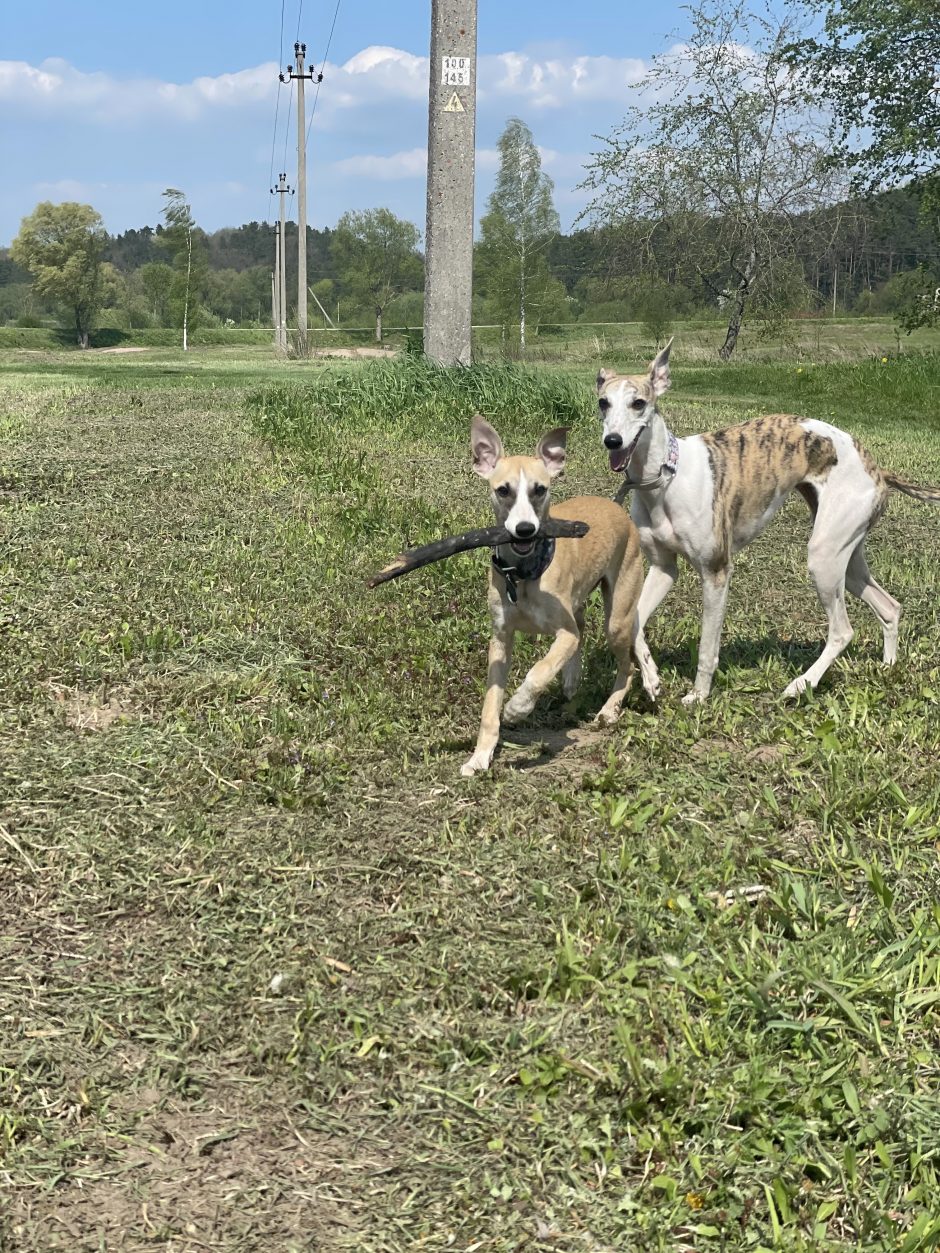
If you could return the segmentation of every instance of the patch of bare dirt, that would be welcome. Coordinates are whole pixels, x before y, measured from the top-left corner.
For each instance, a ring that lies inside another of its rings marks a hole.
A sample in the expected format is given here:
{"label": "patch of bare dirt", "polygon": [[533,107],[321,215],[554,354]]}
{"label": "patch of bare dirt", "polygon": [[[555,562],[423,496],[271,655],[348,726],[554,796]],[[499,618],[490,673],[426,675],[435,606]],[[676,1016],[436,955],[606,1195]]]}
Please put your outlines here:
{"label": "patch of bare dirt", "polygon": [[527,729],[503,728],[500,755],[502,762],[516,770],[532,773],[563,773],[570,778],[590,773],[598,768],[600,757],[606,754],[606,749],[610,742],[611,730],[589,724],[585,726],[573,726],[560,729]]}
{"label": "patch of bare dirt", "polygon": [[757,747],[748,752],[745,758],[746,761],[758,764],[768,764],[776,762],[784,758],[785,753],[782,747],[776,744],[765,744]]}
{"label": "patch of bare dirt", "polygon": [[107,1253],[160,1249],[164,1253],[193,1253],[197,1250],[309,1250],[324,1253],[354,1247],[360,1204],[354,1195],[372,1175],[389,1170],[389,1162],[348,1137],[315,1131],[294,1122],[288,1110],[266,1107],[262,1115],[224,1098],[195,1107],[157,1090],[140,1089],[123,1109],[111,1109],[126,1126],[102,1131],[98,1151],[86,1154],[52,1191],[22,1190],[15,1195],[6,1227],[18,1250],[103,1250]]}
{"label": "patch of bare dirt", "polygon": [[117,723],[135,720],[140,717],[140,709],[125,696],[113,689],[98,689],[92,692],[52,685],[53,702],[62,711],[66,726],[75,731],[104,732]]}
{"label": "patch of bare dirt", "polygon": [[148,347],[144,346],[118,346],[90,350],[98,354],[127,354],[140,353],[149,351]]}
{"label": "patch of bare dirt", "polygon": [[310,350],[310,355],[319,357],[356,358],[391,358],[398,355],[397,350],[388,348],[370,347],[357,347],[345,348],[337,347],[335,348],[315,348]]}

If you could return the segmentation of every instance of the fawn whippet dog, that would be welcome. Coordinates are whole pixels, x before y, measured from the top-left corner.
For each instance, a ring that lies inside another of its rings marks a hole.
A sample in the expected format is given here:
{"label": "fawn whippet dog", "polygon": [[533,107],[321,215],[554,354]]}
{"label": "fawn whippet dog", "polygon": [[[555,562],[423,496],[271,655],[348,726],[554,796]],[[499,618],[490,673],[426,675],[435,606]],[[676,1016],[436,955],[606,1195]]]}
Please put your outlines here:
{"label": "fawn whippet dog", "polygon": [[827,423],[784,414],[766,416],[727,429],[676,440],[657,408],[657,398],[670,387],[669,342],[643,375],[633,376],[602,370],[597,379],[598,401],[611,468],[628,476],[615,499],[633,490],[632,514],[650,567],[637,610],[635,651],[645,676],[653,666],[644,635],[646,623],[675,583],[679,555],[699,572],[703,589],[703,619],[696,677],[684,703],[706,700],[717,665],[733,555],[761,533],[794,489],[804,497],[815,519],[808,547],[808,568],[828,619],[828,637],[820,657],[784,690],[787,698],[817,685],[834,660],[845,650],[854,635],[845,608],[845,588],[869,606],[882,626],[884,663],[896,661],[900,604],[871,577],[865,554],[866,536],[885,508],[889,489],[940,504],[940,488],[919,487],[881,469],[851,435]]}
{"label": "fawn whippet dog", "polygon": [[[569,699],[577,689],[581,672],[581,646],[585,603],[592,590],[600,584],[604,598],[607,639],[618,664],[615,686],[595,720],[603,726],[616,722],[631,678],[635,614],[643,579],[638,536],[632,521],[614,501],[599,497],[576,497],[549,509],[551,481],[562,472],[566,459],[566,428],[555,429],[540,439],[535,456],[506,457],[498,433],[481,417],[475,416],[470,430],[474,471],[489,482],[496,519],[515,539],[495,550],[490,571],[489,601],[492,623],[486,692],[476,749],[460,771],[466,777],[489,768],[499,739],[500,716],[515,632],[555,635],[547,655],[532,667],[504,710],[504,720],[511,724],[527,716],[556,674],[563,672],[563,691]],[[591,531],[583,538],[550,540],[539,532],[548,516],[587,522]],[[644,685],[655,680],[657,672],[651,662],[644,670]]]}

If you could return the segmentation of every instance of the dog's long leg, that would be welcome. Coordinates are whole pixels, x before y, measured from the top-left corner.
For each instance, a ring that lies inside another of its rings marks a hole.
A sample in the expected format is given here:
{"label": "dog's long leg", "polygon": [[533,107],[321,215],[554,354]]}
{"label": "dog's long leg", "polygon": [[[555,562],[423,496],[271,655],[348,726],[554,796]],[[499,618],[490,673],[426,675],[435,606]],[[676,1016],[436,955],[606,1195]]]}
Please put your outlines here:
{"label": "dog's long leg", "polygon": [[684,705],[704,701],[710,693],[713,676],[718,664],[721,632],[724,618],[732,568],[728,565],[716,571],[702,570],[703,606],[703,619],[696,676],[692,690],[683,698]]}
{"label": "dog's long leg", "polygon": [[516,722],[531,713],[539,697],[571,658],[575,656],[580,645],[580,638],[576,624],[572,618],[569,628],[563,628],[559,630],[546,656],[532,666],[522,683],[506,706],[503,720],[508,724]]}
{"label": "dog's long leg", "polygon": [[475,752],[461,768],[461,774],[466,777],[489,768],[499,738],[500,714],[513,647],[513,632],[505,630],[495,631],[490,641],[487,682],[480,727]]}
{"label": "dog's long leg", "polygon": [[833,536],[820,531],[818,521],[809,545],[809,570],[821,602],[827,614],[829,626],[827,641],[821,655],[808,669],[789,684],[782,695],[787,698],[797,696],[808,686],[815,688],[832,663],[847,647],[854,634],[845,606],[846,572],[849,560],[861,537],[857,533],[847,545],[836,547]]}
{"label": "dog's long leg", "polygon": [[883,630],[883,660],[887,665],[896,662],[899,621],[902,612],[900,604],[872,578],[865,555],[864,540],[856,548],[849,560],[846,576],[846,586],[851,593],[869,606],[878,620]]}
{"label": "dog's long leg", "polygon": [[673,587],[677,577],[678,569],[676,556],[665,551],[653,553],[649,571],[644,582],[637,608],[634,632],[634,650],[641,673],[644,688],[651,699],[655,701],[660,691],[659,674],[645,638],[645,626],[662,601]]}
{"label": "dog's long leg", "polygon": [[[580,645],[574,656],[563,666],[562,677],[563,691],[566,699],[572,699],[578,690],[582,672],[582,649]],[[584,609],[583,608],[575,614],[579,635],[583,641],[585,621]]]}
{"label": "dog's long leg", "polygon": [[[618,663],[618,669],[614,686],[606,702],[594,720],[601,726],[612,725],[619,717],[623,701],[631,683],[635,645],[635,617],[642,572],[638,564],[624,559],[621,564],[613,587],[603,584],[606,618],[606,630],[608,643]],[[655,666],[650,658],[656,680]],[[644,687],[648,680],[644,674]]]}

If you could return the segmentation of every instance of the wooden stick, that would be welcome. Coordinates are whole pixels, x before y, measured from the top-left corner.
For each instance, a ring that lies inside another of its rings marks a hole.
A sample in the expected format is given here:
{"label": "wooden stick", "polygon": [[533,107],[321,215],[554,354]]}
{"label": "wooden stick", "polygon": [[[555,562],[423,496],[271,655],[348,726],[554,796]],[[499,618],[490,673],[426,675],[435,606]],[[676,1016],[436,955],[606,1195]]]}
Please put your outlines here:
{"label": "wooden stick", "polygon": [[[367,581],[367,587],[371,588],[431,563],[437,562],[460,552],[482,547],[494,547],[509,543],[514,537],[502,526],[494,526],[469,531],[408,550],[397,557],[388,565]],[[581,538],[591,529],[585,522],[563,519],[547,518],[537,534],[555,538]]]}

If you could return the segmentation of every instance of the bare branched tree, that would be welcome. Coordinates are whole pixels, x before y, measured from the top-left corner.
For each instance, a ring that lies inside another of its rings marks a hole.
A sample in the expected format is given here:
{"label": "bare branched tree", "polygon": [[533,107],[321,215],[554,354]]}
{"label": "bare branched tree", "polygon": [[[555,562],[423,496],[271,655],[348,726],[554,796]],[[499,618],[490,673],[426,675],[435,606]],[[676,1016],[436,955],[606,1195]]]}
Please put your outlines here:
{"label": "bare branched tree", "polygon": [[805,282],[795,257],[813,210],[833,201],[837,178],[826,158],[826,123],[814,109],[806,84],[785,58],[793,34],[786,20],[752,14],[734,0],[702,0],[689,10],[693,29],[688,43],[655,58],[648,75],[635,86],[646,102],[633,107],[593,159],[584,185],[596,194],[586,213],[595,224],[622,225],[653,268],[674,281],[697,279],[728,314],[727,332],[718,354],[727,361],[733,352],[746,319],[754,313],[774,321],[789,312],[805,293]]}

